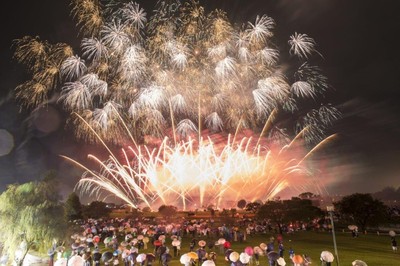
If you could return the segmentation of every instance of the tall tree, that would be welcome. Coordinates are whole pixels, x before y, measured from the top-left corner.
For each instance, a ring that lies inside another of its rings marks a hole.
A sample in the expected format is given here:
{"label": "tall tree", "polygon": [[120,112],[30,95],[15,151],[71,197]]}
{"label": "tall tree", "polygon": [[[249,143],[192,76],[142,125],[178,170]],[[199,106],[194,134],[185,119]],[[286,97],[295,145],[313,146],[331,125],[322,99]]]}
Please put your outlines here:
{"label": "tall tree", "polygon": [[167,219],[172,217],[176,215],[177,213],[177,207],[170,205],[161,205],[158,210],[161,215]]}
{"label": "tall tree", "polygon": [[317,207],[313,206],[311,200],[294,197],[293,199],[287,200],[268,201],[258,209],[257,216],[260,218],[265,218],[270,219],[270,221],[278,226],[280,233],[282,233],[282,225],[289,222],[294,221],[302,221],[307,222],[322,215],[322,211]]}
{"label": "tall tree", "polygon": [[243,210],[245,208],[247,203],[246,200],[242,199],[238,201],[237,206],[239,208]]}
{"label": "tall tree", "polygon": [[82,214],[82,205],[80,201],[79,196],[74,192],[72,192],[68,197],[65,203],[65,214],[68,221],[71,221],[84,218],[83,217]]}
{"label": "tall tree", "polygon": [[377,225],[382,222],[386,220],[388,216],[388,207],[384,205],[384,203],[379,200],[373,198],[370,194],[366,194],[356,193],[343,197],[341,200],[334,204],[337,211],[342,219],[350,223],[353,223],[360,227],[360,229],[364,232],[367,226],[372,226]]}
{"label": "tall tree", "polygon": [[83,216],[86,218],[92,218],[96,219],[100,218],[104,218],[108,217],[112,210],[113,209],[108,208],[106,203],[99,201],[93,201],[88,205],[83,207]]}
{"label": "tall tree", "polygon": [[0,241],[4,247],[4,252],[9,255],[11,260],[15,261],[16,265],[22,265],[24,259],[27,253],[31,250],[35,250],[44,254],[52,245],[55,240],[63,239],[66,226],[66,222],[64,218],[64,209],[57,190],[57,185],[55,175],[51,173],[45,177],[42,181],[31,182],[20,185],[16,184],[10,185],[0,196]]}

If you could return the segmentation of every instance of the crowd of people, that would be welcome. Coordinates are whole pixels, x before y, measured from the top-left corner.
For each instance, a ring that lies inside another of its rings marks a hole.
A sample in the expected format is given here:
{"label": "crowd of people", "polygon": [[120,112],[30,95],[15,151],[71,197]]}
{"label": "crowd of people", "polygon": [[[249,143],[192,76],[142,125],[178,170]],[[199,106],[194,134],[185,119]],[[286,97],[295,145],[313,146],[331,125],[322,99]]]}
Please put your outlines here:
{"label": "crowd of people", "polygon": [[[282,235],[276,232],[272,225],[265,220],[259,221],[238,218],[234,225],[218,224],[212,219],[182,219],[178,221],[168,223],[164,220],[158,221],[144,218],[126,219],[101,219],[97,220],[91,219],[80,222],[80,231],[71,236],[70,248],[63,245],[55,245],[49,252],[51,263],[56,266],[67,265],[119,265],[130,266],[134,265],[151,266],[155,263],[163,266],[167,266],[173,258],[179,259],[180,263],[186,266],[200,265],[209,266],[216,265],[217,261],[233,266],[252,265],[260,265],[281,266],[288,264],[298,266],[311,265],[311,258],[305,254],[296,254],[290,246],[285,258],[285,248]],[[273,234],[266,243],[261,243],[255,247],[248,246],[241,250],[236,250],[231,246],[236,242],[244,242],[253,235],[267,232]],[[280,228],[289,234],[294,230],[306,230],[306,224],[289,224]],[[328,266],[333,260],[333,255],[324,258],[321,254],[321,261]],[[186,252],[182,253],[182,244]],[[70,255],[67,250],[71,251]]]}

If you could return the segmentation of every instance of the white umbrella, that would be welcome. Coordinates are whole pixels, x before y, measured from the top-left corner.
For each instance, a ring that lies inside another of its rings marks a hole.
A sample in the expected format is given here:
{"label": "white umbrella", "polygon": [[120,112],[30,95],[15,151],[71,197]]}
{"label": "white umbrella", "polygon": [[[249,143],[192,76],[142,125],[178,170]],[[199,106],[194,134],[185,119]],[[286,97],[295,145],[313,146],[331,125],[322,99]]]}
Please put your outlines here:
{"label": "white umbrella", "polygon": [[364,261],[358,260],[356,260],[352,262],[352,266],[368,266]]}
{"label": "white umbrella", "polygon": [[233,262],[239,261],[238,260],[240,256],[238,252],[234,251],[230,253],[229,256],[229,260]]}
{"label": "white umbrella", "polygon": [[178,239],[174,239],[172,242],[172,246],[179,246],[181,243]]}
{"label": "white umbrella", "polygon": [[277,262],[279,266],[285,266],[286,264],[285,260],[283,260],[285,259],[281,257],[277,259],[276,262]]}
{"label": "white umbrella", "polygon": [[239,257],[240,262],[244,264],[248,264],[251,258],[252,257],[247,254],[248,253],[242,252]]}
{"label": "white umbrella", "polygon": [[327,251],[323,251],[321,254],[321,260],[327,262],[333,262],[334,258],[333,254],[331,252]]}
{"label": "white umbrella", "polygon": [[185,254],[183,254],[180,258],[180,263],[186,265],[190,262],[191,258],[186,252]]}
{"label": "white umbrella", "polygon": [[54,266],[67,266],[67,259],[65,258],[60,258],[62,259],[58,259],[54,264]]}
{"label": "white umbrella", "polygon": [[81,256],[75,255],[73,256],[68,260],[68,264],[66,265],[71,266],[82,266],[84,264],[84,260]]}
{"label": "white umbrella", "polygon": [[396,236],[396,235],[395,231],[391,230],[390,232],[389,230],[389,235],[392,237]]}
{"label": "white umbrella", "polygon": [[226,241],[224,238],[219,238],[221,239],[217,239],[219,240],[217,241],[219,245],[223,245]]}
{"label": "white umbrella", "polygon": [[146,254],[142,253],[140,254],[136,257],[136,261],[140,263],[141,263],[146,260]]}
{"label": "white umbrella", "polygon": [[348,225],[349,230],[356,230],[359,228],[355,225]]}
{"label": "white umbrella", "polygon": [[212,260],[207,260],[203,262],[201,266],[216,266],[215,262]]}

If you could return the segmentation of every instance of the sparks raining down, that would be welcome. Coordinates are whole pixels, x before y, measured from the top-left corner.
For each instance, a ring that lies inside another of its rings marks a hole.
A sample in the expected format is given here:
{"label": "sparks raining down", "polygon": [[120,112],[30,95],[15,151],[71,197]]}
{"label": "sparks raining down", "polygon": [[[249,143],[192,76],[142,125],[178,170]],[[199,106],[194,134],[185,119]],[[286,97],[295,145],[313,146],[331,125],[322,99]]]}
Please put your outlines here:
{"label": "sparks raining down", "polygon": [[[16,88],[16,96],[22,107],[34,109],[55,102],[71,113],[68,123],[79,140],[102,144],[109,152],[109,160],[103,162],[92,155],[102,169],[96,172],[75,161],[87,171],[78,184],[81,192],[94,191],[100,195],[107,192],[133,206],[180,202],[182,207],[210,204],[222,205],[224,200],[231,199],[263,200],[271,198],[288,186],[291,178],[298,176],[312,176],[313,171],[303,161],[329,140],[325,135],[331,125],[341,116],[335,107],[320,101],[329,89],[327,79],[319,68],[305,60],[321,57],[312,38],[305,34],[296,33],[289,38],[287,50],[291,56],[284,72],[280,66],[280,51],[272,42],[275,21],[267,15],[257,16],[255,20],[237,27],[227,19],[227,14],[219,9],[208,13],[197,1],[180,2],[176,0],[159,1],[151,17],[135,2],[113,1],[103,6],[96,0],[72,0],[72,14],[80,29],[82,40],[79,54],[66,44],[51,44],[36,37],[25,37],[15,41],[15,59],[27,66],[33,78]],[[123,151],[117,154],[108,147],[107,143],[121,146]],[[242,134],[249,131],[258,132],[256,137]]]}

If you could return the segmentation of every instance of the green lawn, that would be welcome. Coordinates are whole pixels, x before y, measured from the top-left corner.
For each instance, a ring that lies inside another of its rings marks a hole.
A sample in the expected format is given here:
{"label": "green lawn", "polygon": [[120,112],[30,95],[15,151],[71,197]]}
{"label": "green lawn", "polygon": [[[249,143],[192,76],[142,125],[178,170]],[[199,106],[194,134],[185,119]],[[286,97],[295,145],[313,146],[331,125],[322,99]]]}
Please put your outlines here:
{"label": "green lawn", "polygon": [[[386,235],[379,235],[373,234],[361,235],[357,238],[352,238],[350,232],[338,232],[336,235],[340,265],[351,265],[352,261],[357,259],[365,261],[370,266],[391,266],[400,265],[400,253],[394,253],[391,248],[390,236]],[[287,265],[291,265],[288,258],[288,251],[291,246],[297,254],[307,254],[311,257],[313,261],[312,265],[320,265],[320,251],[327,250],[334,253],[332,233],[326,232],[305,232],[301,231],[290,235],[284,235],[284,241],[285,251],[284,255]],[[247,241],[242,243],[236,242],[232,242],[232,249],[240,253],[243,251],[246,246],[256,246],[263,242],[267,243],[271,235],[266,234],[248,237]],[[217,261],[217,265],[230,265],[224,259],[224,255],[220,253],[218,248],[214,248],[218,255]],[[188,252],[190,238],[184,238],[182,242],[182,247],[181,254]],[[179,258],[175,258],[168,264],[171,266],[176,266],[180,265]],[[267,266],[268,264],[266,257],[260,257],[260,266]],[[170,248],[172,255],[173,253],[169,238],[165,241]],[[144,252],[151,252],[151,246]],[[275,250],[277,250],[277,244],[275,244]],[[336,265],[336,261],[332,265]],[[158,266],[158,263],[153,264]]]}

